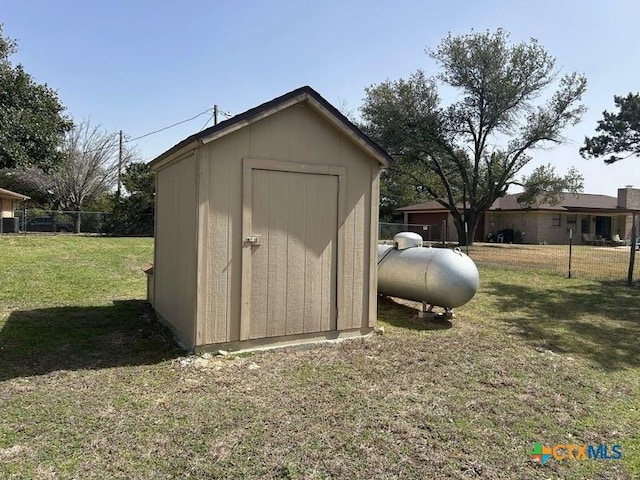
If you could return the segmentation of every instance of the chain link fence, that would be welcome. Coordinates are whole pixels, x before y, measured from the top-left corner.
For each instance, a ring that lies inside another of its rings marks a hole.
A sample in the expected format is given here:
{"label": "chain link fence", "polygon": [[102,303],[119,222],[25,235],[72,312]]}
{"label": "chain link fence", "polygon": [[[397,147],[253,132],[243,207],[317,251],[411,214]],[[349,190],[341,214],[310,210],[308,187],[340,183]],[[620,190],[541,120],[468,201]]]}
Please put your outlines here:
{"label": "chain link fence", "polygon": [[66,211],[55,211],[40,209],[25,209],[15,212],[15,217],[7,219],[5,217],[2,233],[20,232],[31,233],[94,233],[99,234],[104,232],[105,221],[111,214],[106,212]]}
{"label": "chain link fence", "polygon": [[153,236],[154,222],[153,214],[130,212],[126,215],[120,215],[110,212],[74,211],[55,211],[40,209],[23,209],[15,212],[15,217],[0,218],[0,233],[30,233],[53,234],[66,233],[103,234],[121,236]]}
{"label": "chain link fence", "polygon": [[[587,237],[570,235],[568,230],[564,239],[558,245],[499,242],[496,238],[494,242],[477,242],[468,247],[461,247],[474,261],[480,267],[485,266],[494,268],[519,269],[552,273],[566,277],[583,278],[611,281],[636,281],[640,276],[640,258],[635,257],[639,255],[640,241],[632,247],[630,239],[621,239],[617,241],[591,236]],[[381,223],[379,229],[379,242],[386,242],[392,239],[394,234],[404,231],[413,231],[422,235],[426,245],[435,247],[455,245],[443,238],[439,239],[423,235],[416,225]],[[630,269],[632,275],[629,279]]]}
{"label": "chain link fence", "polygon": [[379,240],[388,241],[392,240],[397,233],[410,231],[420,234],[425,242],[437,242],[446,243],[447,241],[446,225],[442,224],[425,225],[419,224],[389,223],[379,222]]}

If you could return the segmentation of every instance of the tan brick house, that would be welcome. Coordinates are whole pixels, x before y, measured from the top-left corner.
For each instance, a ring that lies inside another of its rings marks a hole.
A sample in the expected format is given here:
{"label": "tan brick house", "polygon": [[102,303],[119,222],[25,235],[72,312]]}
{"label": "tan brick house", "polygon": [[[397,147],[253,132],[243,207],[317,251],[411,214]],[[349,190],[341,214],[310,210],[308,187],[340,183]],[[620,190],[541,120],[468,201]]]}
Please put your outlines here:
{"label": "tan brick house", "polygon": [[[610,240],[617,234],[622,240],[631,238],[632,219],[634,214],[640,213],[640,189],[627,187],[618,189],[617,197],[593,194],[579,194],[565,193],[559,204],[553,205],[544,203],[525,206],[518,203],[516,194],[507,195],[496,200],[479,222],[474,241],[484,241],[489,238],[538,244],[568,244],[570,228],[574,233],[574,243],[586,243],[594,237]],[[448,241],[457,241],[457,234],[452,215],[438,202],[433,201],[397,209],[404,214],[404,223],[414,225],[410,227],[422,234],[428,240],[440,240],[444,233]]]}

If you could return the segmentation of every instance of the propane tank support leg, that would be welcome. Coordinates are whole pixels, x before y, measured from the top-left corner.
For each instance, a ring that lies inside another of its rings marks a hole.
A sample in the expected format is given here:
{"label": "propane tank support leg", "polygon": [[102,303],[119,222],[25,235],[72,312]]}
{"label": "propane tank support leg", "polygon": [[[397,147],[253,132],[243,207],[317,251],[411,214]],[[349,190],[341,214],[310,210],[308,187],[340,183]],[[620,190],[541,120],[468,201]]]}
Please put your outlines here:
{"label": "propane tank support leg", "polygon": [[433,306],[428,306],[427,302],[422,302],[422,308],[418,313],[418,318],[427,320],[431,320],[435,319],[436,315],[436,313],[432,311]]}

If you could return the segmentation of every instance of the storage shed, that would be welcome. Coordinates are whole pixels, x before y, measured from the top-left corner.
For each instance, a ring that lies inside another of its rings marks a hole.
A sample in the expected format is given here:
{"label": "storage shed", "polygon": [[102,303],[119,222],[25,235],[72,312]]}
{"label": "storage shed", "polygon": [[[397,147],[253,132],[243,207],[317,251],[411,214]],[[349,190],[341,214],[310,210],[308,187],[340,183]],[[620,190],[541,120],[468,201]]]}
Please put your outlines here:
{"label": "storage shed", "polygon": [[18,232],[19,222],[19,218],[15,216],[15,208],[18,203],[30,199],[30,197],[25,195],[2,188],[0,188],[0,233],[14,232]]}
{"label": "storage shed", "polygon": [[185,347],[195,350],[215,348],[236,349],[307,342],[368,333],[376,324],[377,236],[380,169],[390,162],[388,154],[310,87],[302,87],[186,138],[150,163],[156,175],[156,221],[152,303],[159,318],[170,326]]}

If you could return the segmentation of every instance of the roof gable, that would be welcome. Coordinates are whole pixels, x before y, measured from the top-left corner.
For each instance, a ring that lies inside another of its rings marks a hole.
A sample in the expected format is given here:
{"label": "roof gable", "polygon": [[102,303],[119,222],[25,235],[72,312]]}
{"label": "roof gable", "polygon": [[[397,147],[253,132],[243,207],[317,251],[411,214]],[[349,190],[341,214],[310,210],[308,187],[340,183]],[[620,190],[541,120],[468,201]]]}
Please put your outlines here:
{"label": "roof gable", "polygon": [[207,144],[251,124],[301,102],[307,102],[313,109],[346,135],[359,147],[371,155],[383,166],[387,166],[392,160],[389,154],[350,121],[317,92],[309,86],[299,88],[228,119],[216,125],[194,134],[183,140],[150,162],[151,167],[155,169],[170,159],[173,155],[191,145],[196,144]]}

